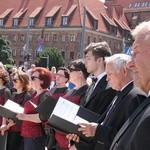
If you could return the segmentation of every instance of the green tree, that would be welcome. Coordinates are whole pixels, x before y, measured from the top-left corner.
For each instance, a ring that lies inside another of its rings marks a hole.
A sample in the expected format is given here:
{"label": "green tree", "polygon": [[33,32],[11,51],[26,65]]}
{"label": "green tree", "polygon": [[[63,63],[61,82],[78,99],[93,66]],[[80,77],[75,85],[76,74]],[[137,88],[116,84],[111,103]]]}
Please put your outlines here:
{"label": "green tree", "polygon": [[4,64],[8,64],[12,65],[14,61],[13,62],[12,55],[12,50],[10,46],[10,41],[6,40],[7,39],[0,38],[0,61]]}
{"label": "green tree", "polygon": [[[36,63],[37,66],[46,67],[47,67],[47,63],[49,62],[48,66],[49,70],[52,66],[55,66],[57,68],[63,65],[63,58],[60,51],[56,48],[54,47],[50,48],[48,48],[43,51],[40,55]],[[49,59],[48,61],[46,60]]]}

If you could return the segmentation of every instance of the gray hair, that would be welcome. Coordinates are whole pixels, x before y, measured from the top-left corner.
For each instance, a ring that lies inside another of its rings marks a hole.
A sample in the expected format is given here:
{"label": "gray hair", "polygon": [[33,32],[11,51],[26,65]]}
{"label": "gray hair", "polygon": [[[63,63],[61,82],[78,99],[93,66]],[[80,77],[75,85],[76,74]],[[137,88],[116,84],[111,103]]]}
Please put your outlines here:
{"label": "gray hair", "polygon": [[150,21],[146,21],[141,23],[137,26],[136,27],[136,28],[132,30],[132,32],[131,33],[134,39],[138,38],[140,36],[144,37],[143,38],[143,40],[146,40],[144,41],[149,40],[150,40]]}
{"label": "gray hair", "polygon": [[109,57],[106,57],[105,59],[106,63],[112,62],[114,68],[119,72],[121,68],[124,68],[122,67],[126,66],[127,63],[130,59],[131,61],[131,56],[128,56],[130,55],[119,53],[121,54],[115,54]]}

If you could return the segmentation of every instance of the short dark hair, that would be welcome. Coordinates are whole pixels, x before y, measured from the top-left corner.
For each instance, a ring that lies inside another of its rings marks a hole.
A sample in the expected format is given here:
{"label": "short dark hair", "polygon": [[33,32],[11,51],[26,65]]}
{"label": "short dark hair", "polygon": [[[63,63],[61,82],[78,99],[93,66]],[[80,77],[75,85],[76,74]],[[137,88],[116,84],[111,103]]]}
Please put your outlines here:
{"label": "short dark hair", "polygon": [[39,79],[43,81],[43,83],[41,85],[42,88],[45,89],[49,87],[51,83],[51,72],[47,69],[43,67],[37,67],[33,69],[32,74],[35,72],[39,72]]}
{"label": "short dark hair", "polygon": [[85,66],[84,60],[82,59],[77,59],[79,60],[75,60],[71,62],[70,67],[73,66],[74,66],[74,68],[79,70],[82,71],[85,79],[89,76],[89,72],[88,74],[86,67]]}
{"label": "short dark hair", "polygon": [[59,67],[57,70],[57,71],[62,70],[64,71],[65,79],[66,77],[69,81],[69,77],[70,73],[68,68],[64,67]]}
{"label": "short dark hair", "polygon": [[90,50],[95,58],[96,61],[99,57],[103,57],[101,58],[105,59],[103,58],[108,57],[112,55],[111,49],[110,48],[107,42],[103,41],[105,42],[93,43],[91,43],[85,48],[84,52],[85,56]]}

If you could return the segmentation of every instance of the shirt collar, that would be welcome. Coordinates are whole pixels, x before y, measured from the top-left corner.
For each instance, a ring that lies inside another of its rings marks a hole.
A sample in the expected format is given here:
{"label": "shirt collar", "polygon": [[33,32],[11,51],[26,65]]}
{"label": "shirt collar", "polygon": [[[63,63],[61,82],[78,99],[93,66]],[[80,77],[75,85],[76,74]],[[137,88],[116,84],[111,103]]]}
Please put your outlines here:
{"label": "shirt collar", "polygon": [[101,73],[99,76],[96,77],[98,78],[97,82],[101,80],[106,74],[106,72]]}
{"label": "shirt collar", "polygon": [[124,89],[132,82],[134,81],[131,81],[127,83],[120,91],[124,91],[122,90]]}

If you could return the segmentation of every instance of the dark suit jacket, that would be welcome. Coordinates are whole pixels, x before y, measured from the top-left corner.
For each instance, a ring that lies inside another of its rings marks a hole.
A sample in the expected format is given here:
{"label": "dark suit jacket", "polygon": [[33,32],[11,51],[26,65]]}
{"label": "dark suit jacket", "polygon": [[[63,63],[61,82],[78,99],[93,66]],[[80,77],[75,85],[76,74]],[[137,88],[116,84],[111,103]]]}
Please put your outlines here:
{"label": "dark suit jacket", "polygon": [[[135,111],[129,118],[125,123],[121,129],[119,131],[113,141],[110,149],[113,150],[150,150],[150,95],[149,97],[144,100],[144,101]],[[143,97],[140,98],[143,99]]]}
{"label": "dark suit jacket", "polygon": [[143,101],[137,97],[137,93],[138,94],[144,95],[144,91],[143,93],[139,88],[135,87],[134,86],[132,81],[128,86],[123,89],[120,94],[121,96],[118,97],[115,103],[111,109],[109,115],[105,115],[105,119],[104,117],[103,119],[103,123],[101,118],[99,123],[101,123],[102,121],[102,125],[100,124],[97,129],[96,132],[95,138],[96,142],[95,150],[109,150],[111,144],[113,140],[113,139],[119,130],[125,122],[133,112]]}
{"label": "dark suit jacket", "polygon": [[106,80],[107,75],[104,75],[103,77],[98,83],[90,97],[89,101],[83,105],[85,106],[84,107],[90,110],[99,114],[100,115],[102,115],[105,111],[115,96],[116,95],[116,91],[111,88]]}
{"label": "dark suit jacket", "polygon": [[[106,80],[107,75],[103,75],[105,76],[99,81],[90,97],[89,101],[88,102],[84,104],[84,107],[92,111],[101,115],[105,112],[108,106],[109,106],[113,99],[116,95],[116,91],[114,90],[109,86],[107,81]],[[88,150],[89,146],[88,144],[84,144],[79,142],[80,143],[75,143],[75,145],[78,150],[82,150],[84,149]]]}

